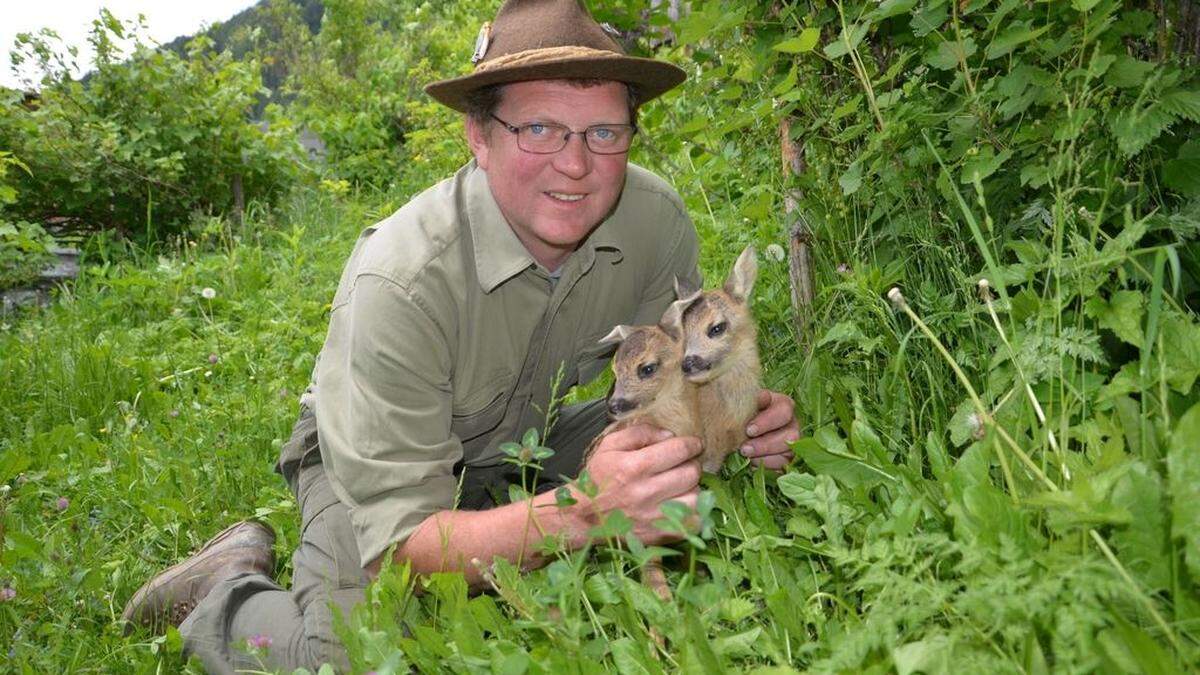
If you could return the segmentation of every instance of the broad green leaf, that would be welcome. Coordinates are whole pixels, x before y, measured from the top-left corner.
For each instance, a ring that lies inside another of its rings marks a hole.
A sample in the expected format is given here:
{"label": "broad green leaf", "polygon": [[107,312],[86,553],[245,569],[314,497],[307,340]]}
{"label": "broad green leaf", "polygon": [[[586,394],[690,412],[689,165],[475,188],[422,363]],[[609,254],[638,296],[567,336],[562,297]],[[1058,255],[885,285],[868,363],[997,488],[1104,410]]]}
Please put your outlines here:
{"label": "broad green leaf", "polygon": [[939,634],[914,642],[907,643],[892,650],[892,659],[898,675],[911,675],[916,672],[931,675],[948,674],[958,672],[952,665],[953,661],[954,640],[948,636]]}
{"label": "broad green leaf", "polygon": [[1102,649],[1101,654],[1109,659],[1110,670],[1117,672],[1141,673],[1147,675],[1182,675],[1181,671],[1167,652],[1143,630],[1131,624],[1112,609],[1109,616],[1116,627],[1100,632],[1097,640]]}
{"label": "broad green leaf", "polygon": [[614,640],[610,645],[613,660],[619,673],[623,675],[650,675],[651,671],[645,665],[646,656],[643,649],[629,637],[627,636]]}
{"label": "broad green leaf", "polygon": [[1140,461],[1134,461],[1127,472],[1116,481],[1111,498],[1113,505],[1129,512],[1132,517],[1132,524],[1115,529],[1111,540],[1120,559],[1152,591],[1169,588],[1170,582],[1170,571],[1167,541],[1168,537],[1160,476]]}
{"label": "broad green leaf", "polygon": [[1137,154],[1160,135],[1176,118],[1175,114],[1167,111],[1155,103],[1145,108],[1122,110],[1111,117],[1109,126],[1120,150],[1127,156],[1133,156]]}
{"label": "broad green leaf", "polygon": [[690,605],[685,608],[685,623],[688,647],[695,656],[699,667],[697,672],[702,672],[706,675],[713,675],[726,672],[707,635],[694,608]]}
{"label": "broad green leaf", "polygon": [[1200,122],[1200,91],[1177,90],[1163,95],[1159,101],[1162,108],[1174,114],[1192,121]]}
{"label": "broad green leaf", "polygon": [[983,180],[995,173],[1012,155],[1012,150],[1005,150],[997,155],[989,145],[980,150],[977,155],[971,157],[964,163],[960,177],[960,183],[965,184],[973,183],[976,178]]}
{"label": "broad green leaf", "polygon": [[1106,83],[1114,87],[1123,88],[1142,87],[1150,73],[1156,68],[1155,64],[1137,59],[1126,55],[1120,55],[1108,70],[1105,77]]}
{"label": "broad green leaf", "polygon": [[824,52],[829,59],[836,59],[846,55],[852,50],[857,48],[869,30],[869,25],[865,23],[857,24],[848,25],[832,42],[825,46]]}
{"label": "broad green leaf", "polygon": [[1196,404],[1181,417],[1172,433],[1167,456],[1168,478],[1168,490],[1171,500],[1171,536],[1183,544],[1184,559],[1191,579],[1200,579],[1200,404]]}
{"label": "broad green leaf", "polygon": [[917,5],[917,0],[883,0],[869,16],[872,22],[877,22],[897,15],[909,13]]}
{"label": "broad green leaf", "polygon": [[1200,374],[1200,324],[1178,315],[1168,314],[1162,324],[1162,341],[1165,358],[1164,368],[1167,382],[1173,389],[1181,394],[1188,394]]}
{"label": "broad green leaf", "polygon": [[1186,196],[1200,199],[1200,139],[1193,139],[1181,145],[1176,159],[1165,161],[1163,167],[1163,182],[1169,187]]}
{"label": "broad green leaf", "polygon": [[1077,10],[1081,12],[1089,12],[1098,4],[1100,0],[1072,0],[1072,6]]}
{"label": "broad green leaf", "polygon": [[804,53],[810,51],[817,45],[820,35],[819,29],[812,27],[807,27],[798,36],[786,39],[774,45],[773,49],[782,52],[792,54]]}
{"label": "broad green leaf", "polygon": [[1084,305],[1085,313],[1098,321],[1100,326],[1114,332],[1119,338],[1137,347],[1143,347],[1144,331],[1142,327],[1143,313],[1146,305],[1144,295],[1138,291],[1124,290],[1113,293],[1111,299],[1107,301],[1099,295],[1091,297]]}
{"label": "broad green leaf", "polygon": [[1049,30],[1050,26],[1033,29],[1029,22],[1016,24],[996,37],[988,46],[985,53],[987,59],[991,60],[1005,56],[1022,44],[1038,37]]}
{"label": "broad green leaf", "polygon": [[848,196],[856,192],[862,186],[862,179],[861,166],[859,162],[855,160],[847,170],[838,180],[838,182],[844,196]]}
{"label": "broad green leaf", "polygon": [[885,481],[896,480],[893,476],[884,470],[876,468],[869,459],[864,459],[847,454],[830,451],[823,448],[812,438],[803,438],[792,446],[796,454],[810,468],[818,474],[831,476],[837,481],[848,488],[854,488],[862,486],[871,487]]}
{"label": "broad green leaf", "polygon": [[929,65],[942,70],[951,70],[957,68],[960,62],[965,60],[977,52],[977,45],[972,38],[968,37],[961,41],[944,41],[939,43],[935,49],[926,54],[925,60]]}

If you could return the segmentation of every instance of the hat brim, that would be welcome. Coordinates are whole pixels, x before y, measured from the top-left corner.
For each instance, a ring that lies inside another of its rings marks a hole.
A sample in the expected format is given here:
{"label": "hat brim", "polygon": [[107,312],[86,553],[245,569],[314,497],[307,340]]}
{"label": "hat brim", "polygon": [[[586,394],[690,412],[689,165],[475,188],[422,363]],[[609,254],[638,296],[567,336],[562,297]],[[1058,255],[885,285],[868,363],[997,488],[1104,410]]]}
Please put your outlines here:
{"label": "hat brim", "polygon": [[678,67],[663,61],[615,54],[611,57],[598,58],[594,56],[561,59],[501,67],[428,84],[423,90],[441,103],[460,112],[467,112],[467,97],[469,93],[484,86],[523,81],[549,79],[600,79],[624,82],[638,86],[639,103],[650,101],[683,82],[687,74]]}

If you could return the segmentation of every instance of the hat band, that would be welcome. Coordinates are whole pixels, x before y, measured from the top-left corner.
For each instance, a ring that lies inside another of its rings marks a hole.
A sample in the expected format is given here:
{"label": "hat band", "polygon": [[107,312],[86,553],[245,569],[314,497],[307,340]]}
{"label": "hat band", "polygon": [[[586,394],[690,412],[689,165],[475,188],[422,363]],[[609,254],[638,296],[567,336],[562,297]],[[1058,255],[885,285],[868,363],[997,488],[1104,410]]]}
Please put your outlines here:
{"label": "hat band", "polygon": [[479,63],[474,70],[476,74],[499,68],[517,66],[579,58],[621,58],[621,54],[617,52],[572,45],[554,47],[536,48],[496,57]]}

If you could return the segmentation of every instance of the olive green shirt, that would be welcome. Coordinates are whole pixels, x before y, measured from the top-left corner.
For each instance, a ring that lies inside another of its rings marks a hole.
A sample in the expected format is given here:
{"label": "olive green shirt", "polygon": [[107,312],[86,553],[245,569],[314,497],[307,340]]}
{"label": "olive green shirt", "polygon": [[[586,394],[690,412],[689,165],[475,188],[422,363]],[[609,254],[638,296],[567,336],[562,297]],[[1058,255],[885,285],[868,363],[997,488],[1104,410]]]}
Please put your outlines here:
{"label": "olive green shirt", "polygon": [[597,342],[617,324],[655,323],[672,300],[675,275],[698,282],[696,233],[676,192],[662,179],[631,163],[617,207],[552,276],[530,256],[504,219],[489,189],[486,174],[472,162],[361,234],[341,277],[332,305],[328,335],[315,369],[308,401],[317,417],[320,454],[337,498],[348,506],[362,565],[374,560],[392,544],[404,541],[431,513],[456,507],[479,508],[479,499],[455,501],[460,473],[504,464],[498,444],[519,438],[526,429],[543,425],[551,384],[561,365],[564,375],[559,391],[594,378],[605,366],[612,351]]}

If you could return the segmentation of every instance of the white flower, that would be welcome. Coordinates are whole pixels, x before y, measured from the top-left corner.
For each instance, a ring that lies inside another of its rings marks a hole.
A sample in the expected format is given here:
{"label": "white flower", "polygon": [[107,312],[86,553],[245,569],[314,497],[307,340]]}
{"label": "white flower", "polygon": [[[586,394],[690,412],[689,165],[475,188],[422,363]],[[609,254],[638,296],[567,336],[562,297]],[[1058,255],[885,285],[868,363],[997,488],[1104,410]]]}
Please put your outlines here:
{"label": "white flower", "polygon": [[786,254],[782,246],[773,242],[767,246],[765,250],[765,254],[767,258],[777,262],[784,261]]}
{"label": "white flower", "polygon": [[200,295],[205,299],[210,300],[216,297],[216,290],[210,287],[205,287],[200,291]]}

